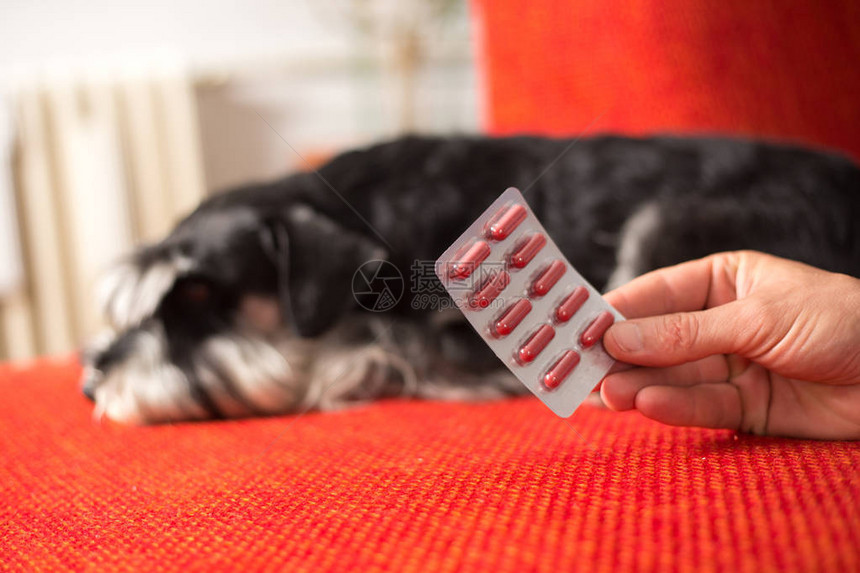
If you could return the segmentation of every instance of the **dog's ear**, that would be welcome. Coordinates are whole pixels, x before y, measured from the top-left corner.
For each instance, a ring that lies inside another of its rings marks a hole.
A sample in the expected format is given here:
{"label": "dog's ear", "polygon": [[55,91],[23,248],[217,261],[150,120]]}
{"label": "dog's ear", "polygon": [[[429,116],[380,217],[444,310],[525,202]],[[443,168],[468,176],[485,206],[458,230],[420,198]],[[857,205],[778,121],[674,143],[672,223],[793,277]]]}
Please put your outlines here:
{"label": "dog's ear", "polygon": [[265,249],[273,259],[278,273],[278,295],[284,320],[302,337],[318,336],[333,325],[341,315],[355,304],[352,289],[353,274],[364,262],[385,258],[388,252],[374,240],[346,228],[306,204],[298,204],[287,208],[276,216],[267,219],[261,239]]}

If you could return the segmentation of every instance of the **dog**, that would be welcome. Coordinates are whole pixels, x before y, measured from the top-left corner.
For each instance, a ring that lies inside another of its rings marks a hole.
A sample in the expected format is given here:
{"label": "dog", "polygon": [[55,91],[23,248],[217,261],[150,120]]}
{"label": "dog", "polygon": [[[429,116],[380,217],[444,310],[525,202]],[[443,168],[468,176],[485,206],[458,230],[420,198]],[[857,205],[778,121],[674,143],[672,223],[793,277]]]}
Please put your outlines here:
{"label": "dog", "polygon": [[111,332],[84,352],[83,392],[95,402],[95,415],[126,423],[154,423],[328,410],[366,401],[398,396],[462,400],[491,399],[525,392],[456,310],[422,307],[412,283],[387,312],[372,312],[357,304],[352,281],[361,265],[391,265],[405,276],[421,261],[433,261],[508,186],[518,187],[569,261],[598,289],[614,288],[645,272],[720,251],[752,248],[858,277],[860,271],[860,170],[850,161],[835,154],[779,144],[724,138],[629,138],[606,136],[576,141],[533,137],[492,138],[410,136],[341,154],[317,170],[213,195],[182,221],[162,241],[139,249],[110,269],[100,285],[100,301]]}

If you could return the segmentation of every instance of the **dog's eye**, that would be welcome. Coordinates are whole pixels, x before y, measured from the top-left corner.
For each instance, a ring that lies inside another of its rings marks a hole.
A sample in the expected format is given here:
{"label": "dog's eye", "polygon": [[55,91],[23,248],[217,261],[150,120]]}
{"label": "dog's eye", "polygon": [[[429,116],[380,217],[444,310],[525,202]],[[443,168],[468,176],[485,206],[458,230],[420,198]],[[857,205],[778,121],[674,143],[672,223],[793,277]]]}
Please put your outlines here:
{"label": "dog's eye", "polygon": [[208,302],[212,296],[212,289],[210,285],[202,281],[190,280],[182,283],[178,288],[178,294],[183,301],[193,304],[202,304]]}

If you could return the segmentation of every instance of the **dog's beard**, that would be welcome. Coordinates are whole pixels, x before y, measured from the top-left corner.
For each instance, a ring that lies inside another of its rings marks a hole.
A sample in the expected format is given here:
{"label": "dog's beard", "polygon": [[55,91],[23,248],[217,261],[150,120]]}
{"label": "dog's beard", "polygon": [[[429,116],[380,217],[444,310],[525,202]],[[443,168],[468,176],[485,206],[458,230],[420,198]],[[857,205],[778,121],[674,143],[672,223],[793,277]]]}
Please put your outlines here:
{"label": "dog's beard", "polygon": [[[522,393],[522,386],[504,369],[478,375],[448,362],[434,352],[426,330],[408,321],[391,321],[379,316],[351,315],[326,334],[315,339],[300,339],[281,326],[264,333],[243,314],[239,326],[227,333],[209,336],[195,345],[181,360],[172,357],[164,325],[154,318],[91,351],[84,377],[93,385],[94,415],[125,423],[141,424],[293,413],[315,410],[327,411],[382,398],[405,397],[457,400],[484,400]],[[122,353],[101,366],[109,355]]]}
{"label": "dog's beard", "polygon": [[164,325],[159,321],[151,320],[125,334],[113,344],[122,345],[122,354],[106,364],[99,364],[98,358],[87,367],[89,377],[95,376],[93,394],[96,405],[95,415],[127,423],[153,423],[217,417],[236,417],[284,412],[294,407],[301,398],[301,378],[306,355],[298,345],[275,337],[267,338],[247,330],[214,335],[200,342],[179,362],[172,360]]}

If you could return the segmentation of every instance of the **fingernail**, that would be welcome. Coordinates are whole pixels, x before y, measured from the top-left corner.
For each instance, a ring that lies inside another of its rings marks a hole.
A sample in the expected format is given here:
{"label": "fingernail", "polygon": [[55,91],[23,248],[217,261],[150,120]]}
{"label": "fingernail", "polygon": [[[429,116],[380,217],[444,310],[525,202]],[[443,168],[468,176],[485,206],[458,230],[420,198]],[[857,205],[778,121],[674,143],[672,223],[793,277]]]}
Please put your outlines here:
{"label": "fingernail", "polygon": [[611,334],[614,340],[623,352],[636,352],[642,350],[643,344],[640,328],[636,323],[624,321],[616,324],[612,327]]}

